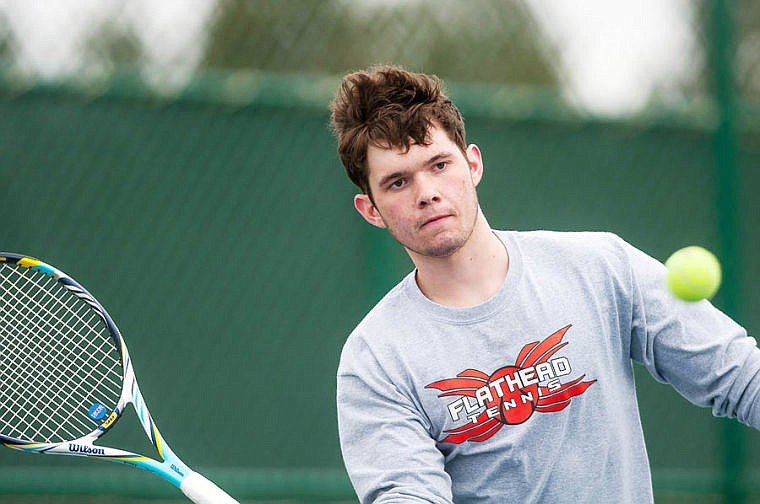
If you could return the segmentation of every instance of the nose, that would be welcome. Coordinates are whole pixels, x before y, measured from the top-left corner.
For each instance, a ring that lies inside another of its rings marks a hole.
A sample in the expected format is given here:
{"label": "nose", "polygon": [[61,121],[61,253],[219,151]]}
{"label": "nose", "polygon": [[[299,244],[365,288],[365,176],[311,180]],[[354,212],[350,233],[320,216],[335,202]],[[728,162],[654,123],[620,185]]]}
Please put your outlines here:
{"label": "nose", "polygon": [[417,201],[417,207],[424,208],[433,203],[441,203],[441,196],[435,191],[426,191],[424,192],[420,192]]}
{"label": "nose", "polygon": [[438,203],[441,201],[441,197],[435,182],[429,177],[420,177],[417,183],[417,205],[419,208],[423,208],[433,203]]}

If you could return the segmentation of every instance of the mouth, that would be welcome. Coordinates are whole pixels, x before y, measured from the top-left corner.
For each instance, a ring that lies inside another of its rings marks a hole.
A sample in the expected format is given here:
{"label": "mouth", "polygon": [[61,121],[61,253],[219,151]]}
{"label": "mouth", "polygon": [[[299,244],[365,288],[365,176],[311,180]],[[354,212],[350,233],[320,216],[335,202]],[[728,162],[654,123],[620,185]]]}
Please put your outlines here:
{"label": "mouth", "polygon": [[434,216],[425,220],[420,227],[420,228],[424,228],[441,222],[447,219],[453,215],[450,214],[442,214],[440,215]]}

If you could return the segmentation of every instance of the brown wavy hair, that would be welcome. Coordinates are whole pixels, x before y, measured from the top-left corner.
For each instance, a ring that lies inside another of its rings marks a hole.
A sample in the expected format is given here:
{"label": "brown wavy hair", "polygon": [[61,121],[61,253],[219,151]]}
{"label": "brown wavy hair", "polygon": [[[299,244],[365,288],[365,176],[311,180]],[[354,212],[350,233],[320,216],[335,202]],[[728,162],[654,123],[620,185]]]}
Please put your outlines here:
{"label": "brown wavy hair", "polygon": [[426,145],[430,143],[428,129],[433,124],[441,128],[464,154],[466,147],[464,121],[458,109],[442,90],[441,80],[435,76],[410,72],[398,66],[376,66],[366,70],[350,73],[345,76],[330,106],[331,116],[330,121],[332,129],[338,141],[338,154],[350,180],[366,194],[371,196],[366,159],[368,146],[372,145],[383,149],[398,148],[408,151],[412,144]]}

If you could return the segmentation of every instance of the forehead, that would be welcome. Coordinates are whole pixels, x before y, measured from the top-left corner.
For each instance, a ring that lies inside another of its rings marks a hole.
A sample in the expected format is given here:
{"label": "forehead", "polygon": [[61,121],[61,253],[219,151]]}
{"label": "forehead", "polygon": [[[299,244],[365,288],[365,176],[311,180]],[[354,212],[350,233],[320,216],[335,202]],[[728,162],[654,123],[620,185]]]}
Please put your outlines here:
{"label": "forehead", "polygon": [[390,172],[412,169],[438,153],[444,151],[459,152],[459,148],[449,138],[445,131],[435,126],[431,126],[428,131],[429,144],[423,145],[412,143],[408,151],[401,147],[383,148],[370,144],[367,149],[367,162],[369,180],[377,179]]}

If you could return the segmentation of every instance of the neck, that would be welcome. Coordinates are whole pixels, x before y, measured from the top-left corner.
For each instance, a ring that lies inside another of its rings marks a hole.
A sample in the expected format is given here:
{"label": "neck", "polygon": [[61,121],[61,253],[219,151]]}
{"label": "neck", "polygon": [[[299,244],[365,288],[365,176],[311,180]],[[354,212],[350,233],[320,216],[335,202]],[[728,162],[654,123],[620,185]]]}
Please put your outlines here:
{"label": "neck", "polygon": [[483,303],[497,293],[505,280],[509,265],[509,257],[501,240],[494,234],[481,212],[472,234],[465,244],[451,256],[443,257],[428,257],[408,252],[417,269],[416,281],[423,294],[431,300],[442,305],[452,307],[470,307]]}

